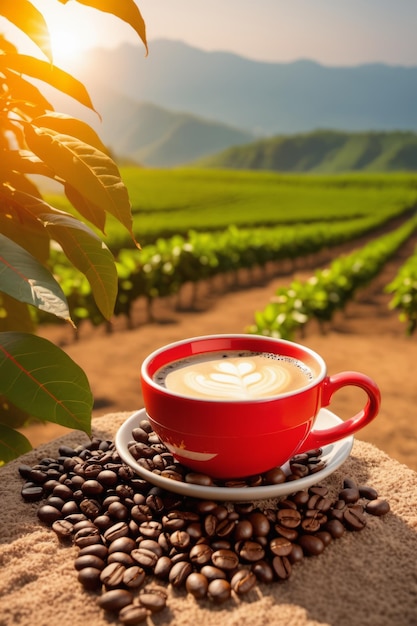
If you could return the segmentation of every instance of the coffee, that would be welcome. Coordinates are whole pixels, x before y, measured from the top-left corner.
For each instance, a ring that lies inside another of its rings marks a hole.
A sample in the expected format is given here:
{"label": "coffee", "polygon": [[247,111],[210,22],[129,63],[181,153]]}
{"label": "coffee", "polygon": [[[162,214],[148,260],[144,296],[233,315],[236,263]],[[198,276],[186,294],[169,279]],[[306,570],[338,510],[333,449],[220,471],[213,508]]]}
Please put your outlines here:
{"label": "coffee", "polygon": [[193,356],[173,362],[159,369],[154,376],[155,382],[179,394],[196,398],[212,399],[248,400],[269,397],[293,391],[302,388],[312,381],[313,377],[312,371],[302,362],[292,357],[271,353],[261,353],[249,351],[222,351]]}

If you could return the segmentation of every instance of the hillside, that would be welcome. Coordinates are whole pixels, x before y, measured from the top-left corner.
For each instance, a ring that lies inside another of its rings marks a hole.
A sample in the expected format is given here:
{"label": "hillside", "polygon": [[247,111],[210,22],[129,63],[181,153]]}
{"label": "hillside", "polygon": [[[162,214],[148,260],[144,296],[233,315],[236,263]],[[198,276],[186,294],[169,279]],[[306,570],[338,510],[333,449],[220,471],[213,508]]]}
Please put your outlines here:
{"label": "hillside", "polygon": [[243,146],[236,146],[228,149],[215,156],[199,160],[195,165],[215,168],[280,171],[285,172],[301,172],[332,173],[362,170],[371,172],[394,171],[417,171],[417,134],[410,132],[372,132],[348,133],[333,131],[317,131],[311,133],[288,136],[279,136],[254,142]]}
{"label": "hillside", "polygon": [[67,97],[53,92],[49,96],[56,109],[84,120],[97,130],[102,140],[118,157],[127,159],[146,166],[165,167],[180,165],[205,156],[215,154],[230,146],[244,144],[253,140],[255,136],[251,133],[223,123],[206,119],[190,113],[172,111],[148,102],[136,101],[94,80],[87,83],[95,106],[102,119]]}
{"label": "hillside", "polygon": [[236,127],[261,136],[307,132],[321,128],[334,129],[353,132],[369,130],[417,130],[417,67],[391,66],[377,63],[348,67],[325,66],[307,59],[284,63],[261,62],[226,52],[207,52],[178,41],[154,40],[149,43],[149,56],[145,57],[141,47],[126,44],[114,49],[95,49],[85,58],[81,78],[88,80],[92,77],[108,88],[110,76],[113,90],[134,101],[146,101],[177,112],[185,112]]}
{"label": "hillside", "polygon": [[[142,48],[127,44],[115,49],[95,49],[88,54],[76,76],[86,84],[102,120],[70,98],[55,93],[47,94],[57,109],[85,120],[98,130],[102,139],[116,155],[148,166],[169,167],[183,164],[213,155],[228,148],[279,135],[282,143],[289,134],[313,133],[319,129],[333,129],[347,133],[376,131],[370,138],[354,136],[349,142],[342,136],[313,134],[309,148],[304,138],[282,144],[282,157],[275,156],[275,149],[269,149],[278,160],[290,161],[289,170],[308,171],[320,163],[330,144],[334,150],[344,149],[334,167],[340,171],[361,166],[363,156],[366,167],[371,164],[372,156],[380,153],[381,132],[396,132],[395,146],[405,138],[398,131],[417,131],[417,67],[394,67],[378,64],[349,67],[326,67],[308,60],[289,63],[264,63],[222,52],[207,52],[176,41],[151,41],[149,56],[145,58]],[[388,156],[389,165],[376,161],[375,169],[399,169],[413,161],[415,148],[412,141]],[[299,151],[306,149],[305,163],[300,163]],[[251,162],[265,159],[257,154],[250,158]],[[325,161],[323,172],[334,166]],[[259,142],[257,150],[263,151],[263,142]]]}

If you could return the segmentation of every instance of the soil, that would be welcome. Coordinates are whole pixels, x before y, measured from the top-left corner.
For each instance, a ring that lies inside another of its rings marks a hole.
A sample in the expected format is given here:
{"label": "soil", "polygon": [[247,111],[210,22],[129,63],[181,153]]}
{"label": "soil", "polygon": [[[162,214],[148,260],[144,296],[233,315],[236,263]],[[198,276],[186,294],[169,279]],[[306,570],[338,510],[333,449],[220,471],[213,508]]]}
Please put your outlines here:
{"label": "soil", "polygon": [[[154,301],[153,320],[149,320],[146,304],[140,299],[134,307],[133,328],[128,330],[126,320],[116,319],[111,334],[104,327],[94,328],[85,323],[79,328],[77,341],[69,327],[51,326],[41,328],[40,334],[59,344],[86,372],[95,398],[94,417],[117,411],[134,411],[143,407],[139,378],[140,365],[145,356],[155,349],[167,343],[188,337],[214,333],[243,333],[254,320],[254,311],[263,309],[279,285],[288,285],[294,275],[301,278],[311,275],[311,267],[329,260],[322,255],[297,269],[272,267],[249,274],[242,271],[237,276],[219,277],[214,281],[198,284],[197,295],[189,284],[181,290],[180,299],[168,298]],[[356,438],[373,443],[392,457],[417,470],[417,421],[416,417],[417,389],[416,380],[417,336],[407,337],[405,324],[399,321],[398,313],[389,309],[390,294],[384,293],[384,287],[392,280],[401,264],[414,249],[417,240],[414,236],[385,267],[383,271],[367,288],[361,290],[343,312],[339,312],[324,330],[312,322],[297,339],[321,354],[327,363],[330,374],[345,370],[358,370],[373,378],[381,389],[382,403],[378,417],[358,434]],[[357,413],[364,403],[363,392],[352,387],[337,392],[329,409],[344,419]],[[34,423],[23,430],[34,446],[68,432],[64,427]]]}

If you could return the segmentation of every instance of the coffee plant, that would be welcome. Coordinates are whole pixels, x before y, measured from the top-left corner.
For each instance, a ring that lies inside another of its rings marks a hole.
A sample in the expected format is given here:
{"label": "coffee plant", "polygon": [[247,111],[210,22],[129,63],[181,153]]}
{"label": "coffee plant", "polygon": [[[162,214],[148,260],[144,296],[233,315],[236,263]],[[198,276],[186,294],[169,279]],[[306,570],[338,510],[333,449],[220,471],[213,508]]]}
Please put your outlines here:
{"label": "coffee plant", "polygon": [[[69,303],[54,272],[47,269],[52,249],[58,245],[68,262],[86,277],[96,306],[103,317],[109,319],[113,313],[118,287],[117,270],[113,256],[96,232],[103,232],[107,215],[111,215],[122,224],[133,237],[131,208],[128,193],[117,166],[93,129],[82,121],[57,112],[37,84],[54,87],[94,111],[94,106],[84,85],[71,75],[54,65],[47,24],[42,13],[28,0],[1,2],[0,15],[13,24],[37,46],[44,59],[23,54],[4,36],[0,37],[0,73],[1,95],[0,124],[0,453],[0,461],[7,461],[30,448],[29,442],[16,429],[29,415],[90,433],[92,394],[85,374],[65,353],[51,343],[34,334],[34,309],[64,319],[73,324]],[[76,0],[81,4],[112,14],[132,26],[146,47],[145,25],[134,0]],[[65,195],[81,217],[57,209],[46,202],[30,175],[45,176],[61,184]],[[65,4],[68,0],[55,0]]]}
{"label": "coffee plant", "polygon": [[390,303],[390,307],[399,311],[399,319],[407,325],[407,332],[410,336],[414,333],[417,327],[417,247],[414,252],[401,267],[393,281],[386,287],[386,292],[394,294]]}
{"label": "coffee plant", "polygon": [[332,319],[335,312],[344,308],[349,300],[353,298],[358,289],[368,284],[379,272],[383,266],[396,251],[417,229],[417,216],[415,216],[393,231],[372,241],[362,248],[348,255],[339,256],[327,269],[317,270],[314,275],[305,281],[295,280],[287,287],[279,288],[265,308],[255,313],[255,322],[248,330],[253,333],[293,340],[296,332],[302,329],[311,319],[315,319],[321,324]]}

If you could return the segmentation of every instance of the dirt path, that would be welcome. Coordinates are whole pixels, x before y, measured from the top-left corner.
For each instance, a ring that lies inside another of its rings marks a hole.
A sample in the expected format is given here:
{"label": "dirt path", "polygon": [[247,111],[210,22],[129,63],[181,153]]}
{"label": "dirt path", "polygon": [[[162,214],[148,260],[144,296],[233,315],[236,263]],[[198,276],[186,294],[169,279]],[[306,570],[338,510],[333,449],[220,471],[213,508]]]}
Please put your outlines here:
{"label": "dirt path", "polygon": [[[256,284],[225,290],[224,279],[200,286],[197,310],[175,310],[175,299],[156,301],[154,312],[156,322],[146,323],[146,311],[143,301],[136,304],[134,316],[137,327],[127,331],[123,320],[116,321],[113,334],[106,334],[103,328],[93,329],[86,325],[80,328],[80,340],[74,343],[70,328],[52,327],[42,329],[41,334],[62,345],[65,350],[86,372],[95,398],[94,417],[115,411],[133,411],[143,407],[139,379],[140,364],[148,353],[164,344],[190,336],[214,333],[243,332],[254,321],[254,311],[264,307],[278,285],[289,284],[292,276],[278,276]],[[360,292],[343,313],[339,312],[323,336],[314,322],[308,327],[304,337],[298,339],[321,354],[327,362],[329,374],[344,370],[359,370],[374,378],[382,392],[382,406],[378,418],[360,433],[357,437],[374,443],[393,457],[417,470],[417,421],[416,417],[417,389],[416,381],[417,337],[408,338],[395,312],[388,309],[389,296],[383,293],[383,288],[394,276],[399,266],[417,243],[415,238],[408,242],[371,285]],[[330,409],[343,418],[349,417],[358,411],[363,401],[362,392],[351,388],[337,393]],[[53,425],[34,425],[25,430],[34,446],[66,432],[64,428]],[[183,305],[192,297],[188,287],[181,293]],[[307,277],[311,271],[303,271]]]}

